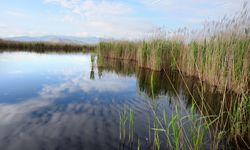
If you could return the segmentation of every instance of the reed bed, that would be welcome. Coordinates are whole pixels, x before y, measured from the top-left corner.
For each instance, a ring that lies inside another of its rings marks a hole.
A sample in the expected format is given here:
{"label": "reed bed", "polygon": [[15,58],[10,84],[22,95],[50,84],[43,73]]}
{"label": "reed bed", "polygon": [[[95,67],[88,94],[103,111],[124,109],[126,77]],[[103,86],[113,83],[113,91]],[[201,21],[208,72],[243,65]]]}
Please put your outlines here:
{"label": "reed bed", "polygon": [[159,71],[165,69],[172,69],[179,70],[184,73],[191,76],[195,76],[213,85],[218,87],[222,92],[224,88],[240,93],[249,91],[250,81],[250,18],[246,6],[244,6],[242,12],[231,19],[226,17],[219,21],[206,22],[203,29],[195,31],[189,31],[185,28],[177,31],[170,36],[163,38],[162,37],[149,40],[143,40],[138,42],[124,41],[120,41],[100,42],[98,48],[98,57],[132,60],[136,61],[139,67],[148,68]]}
{"label": "reed bed", "polygon": [[99,50],[98,52],[99,56],[106,58],[114,58],[128,60],[135,60],[137,59],[136,55],[138,47],[138,43],[134,42],[126,41],[111,41],[109,42],[100,42],[98,48],[99,46]]}
{"label": "reed bed", "polygon": [[[186,116],[181,116],[178,106],[169,119],[162,109],[163,115],[157,114],[153,106],[149,103],[152,109],[154,126],[150,128],[149,132],[153,132],[153,149],[161,149],[164,144],[169,149],[250,149],[250,58],[250,17],[245,3],[241,12],[231,18],[225,17],[218,21],[206,22],[203,29],[194,31],[190,31],[186,28],[178,30],[170,36],[164,37],[160,36],[149,40],[143,40],[138,42],[124,41],[120,41],[100,42],[97,53],[99,59],[105,58],[112,59],[131,60],[136,62],[136,66],[143,68],[148,68],[152,70],[164,72],[171,87],[171,92],[175,100],[181,100],[178,96],[179,88],[175,85],[175,81],[183,83],[180,85],[186,89],[183,91],[190,101],[188,102],[191,106]],[[139,85],[141,90],[146,92],[154,100],[160,88],[159,82],[164,82],[156,73],[142,74],[136,68],[136,75],[139,79]],[[180,75],[175,77],[174,81],[172,76],[167,73],[169,69],[178,71]],[[197,82],[186,80],[186,75],[195,77]],[[208,95],[210,90],[219,94]],[[205,87],[206,83],[213,85],[209,88]],[[190,128],[185,128],[188,121]],[[138,147],[141,148],[141,143],[138,142]],[[234,96],[227,96],[230,92]],[[165,136],[162,141],[162,136]]]}
{"label": "reed bed", "polygon": [[93,51],[97,48],[96,47],[95,45],[84,45],[74,44],[58,43],[40,42],[21,42],[2,40],[0,38],[0,50],[16,51],[23,50],[27,51],[44,52],[88,52]]}

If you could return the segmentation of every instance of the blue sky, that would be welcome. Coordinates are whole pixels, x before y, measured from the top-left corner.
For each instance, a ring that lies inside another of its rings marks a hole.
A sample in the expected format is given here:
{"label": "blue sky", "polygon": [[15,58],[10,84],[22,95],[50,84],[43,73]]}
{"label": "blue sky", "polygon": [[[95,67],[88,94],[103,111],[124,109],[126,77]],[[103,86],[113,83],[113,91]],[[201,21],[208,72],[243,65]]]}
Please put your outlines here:
{"label": "blue sky", "polygon": [[80,36],[84,37],[89,36],[105,37],[124,38],[133,38],[142,36],[146,33],[158,27],[163,27],[169,30],[173,30],[179,27],[197,28],[206,20],[217,20],[226,14],[229,16],[239,11],[242,7],[244,0],[0,0],[0,37],[25,36],[58,35],[63,35]]}

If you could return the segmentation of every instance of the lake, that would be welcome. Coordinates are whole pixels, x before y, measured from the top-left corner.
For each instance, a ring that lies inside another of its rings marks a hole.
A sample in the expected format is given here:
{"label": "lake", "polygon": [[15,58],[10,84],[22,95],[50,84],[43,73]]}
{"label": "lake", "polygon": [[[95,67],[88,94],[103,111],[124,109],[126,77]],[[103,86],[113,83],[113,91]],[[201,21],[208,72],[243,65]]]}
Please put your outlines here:
{"label": "lake", "polygon": [[[22,149],[29,150],[62,150],[74,150],[89,149],[93,150],[130,149],[137,149],[139,141],[142,149],[152,149],[154,146],[154,140],[155,130],[151,130],[156,127],[154,115],[162,116],[163,109],[169,118],[176,112],[177,106],[180,111],[180,116],[184,116],[189,112],[192,107],[192,98],[189,94],[189,92],[195,93],[199,83],[197,79],[184,77],[187,82],[183,84],[182,77],[176,72],[154,72],[144,69],[137,68],[135,62],[125,62],[98,60],[93,54],[71,53],[63,54],[49,53],[15,52],[1,52],[0,58],[0,149],[11,150],[18,150]],[[123,140],[121,138],[121,113],[127,111],[129,115],[133,111],[134,123],[134,129],[133,134],[125,136]],[[219,94],[210,89],[210,92],[206,92],[207,101],[215,113],[218,104],[214,103],[215,99],[221,98]],[[190,125],[187,123],[182,127],[188,129]],[[160,134],[159,139],[165,139],[164,135]],[[166,145],[162,144],[160,148],[165,149]],[[190,87],[190,91],[186,90],[186,86]],[[196,110],[195,118],[199,116]]]}

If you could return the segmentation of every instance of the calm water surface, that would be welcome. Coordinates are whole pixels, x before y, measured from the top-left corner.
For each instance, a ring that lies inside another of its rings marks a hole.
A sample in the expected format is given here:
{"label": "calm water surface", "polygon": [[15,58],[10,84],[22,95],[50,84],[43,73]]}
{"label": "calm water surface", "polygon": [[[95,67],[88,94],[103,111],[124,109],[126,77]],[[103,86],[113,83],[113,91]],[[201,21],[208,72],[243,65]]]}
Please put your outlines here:
{"label": "calm water surface", "polygon": [[[151,149],[152,145],[149,141],[148,136],[149,124],[152,124],[152,106],[158,110],[166,110],[169,116],[173,113],[176,105],[180,106],[182,111],[181,114],[185,115],[185,109],[190,106],[188,98],[184,95],[183,86],[176,83],[178,95],[182,100],[177,100],[177,96],[170,90],[169,85],[166,80],[156,73],[154,77],[157,82],[153,87],[148,87],[152,79],[145,70],[137,71],[127,69],[119,63],[117,70],[112,63],[108,66],[98,67],[97,61],[91,62],[91,54],[43,54],[24,52],[4,52],[0,54],[0,149],[11,150],[51,150],[79,150],[81,149],[94,150],[130,149],[128,145],[122,144],[119,138],[119,113],[126,107],[131,108],[135,114],[135,138],[140,140],[144,148],[142,149]],[[129,146],[136,149],[136,145]],[[127,65],[131,68],[133,65]]]}

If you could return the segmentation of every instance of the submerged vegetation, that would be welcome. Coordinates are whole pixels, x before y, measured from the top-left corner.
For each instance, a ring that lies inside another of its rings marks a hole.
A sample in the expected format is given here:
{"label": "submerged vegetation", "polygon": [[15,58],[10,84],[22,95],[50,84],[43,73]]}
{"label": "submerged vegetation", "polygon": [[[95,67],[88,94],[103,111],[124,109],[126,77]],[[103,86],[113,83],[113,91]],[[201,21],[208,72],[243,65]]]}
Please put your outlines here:
{"label": "submerged vegetation", "polygon": [[225,17],[221,20],[217,22],[206,23],[203,29],[198,31],[189,31],[186,29],[181,29],[166,38],[160,34],[166,34],[160,31],[158,38],[136,42],[126,41],[120,41],[100,42],[98,53],[99,57],[120,59],[135,60],[139,67],[148,68],[159,71],[169,69],[169,68],[180,71],[191,76],[195,76],[213,85],[218,86],[222,91],[224,87],[239,93],[246,92],[249,88],[250,82],[249,78],[250,66],[250,17],[246,8],[245,7],[241,13],[231,19]]}
{"label": "submerged vegetation", "polygon": [[0,50],[2,50],[7,51],[5,50],[14,51],[24,50],[26,51],[45,52],[84,52],[92,51],[94,50],[96,46],[94,45],[83,45],[75,44],[57,43],[39,42],[21,42],[11,41],[1,40],[0,38]]}

